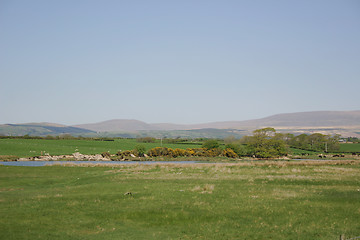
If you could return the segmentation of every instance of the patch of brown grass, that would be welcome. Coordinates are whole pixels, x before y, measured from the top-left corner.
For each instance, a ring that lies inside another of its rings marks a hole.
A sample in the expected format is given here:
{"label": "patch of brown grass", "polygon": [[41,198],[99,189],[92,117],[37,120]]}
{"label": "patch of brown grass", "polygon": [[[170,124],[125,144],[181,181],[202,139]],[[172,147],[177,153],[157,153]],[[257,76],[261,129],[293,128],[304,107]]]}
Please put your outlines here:
{"label": "patch of brown grass", "polygon": [[210,194],[212,194],[215,187],[215,185],[213,184],[206,184],[202,187],[198,185],[192,188],[190,191],[195,192],[199,192],[203,194],[205,193]]}

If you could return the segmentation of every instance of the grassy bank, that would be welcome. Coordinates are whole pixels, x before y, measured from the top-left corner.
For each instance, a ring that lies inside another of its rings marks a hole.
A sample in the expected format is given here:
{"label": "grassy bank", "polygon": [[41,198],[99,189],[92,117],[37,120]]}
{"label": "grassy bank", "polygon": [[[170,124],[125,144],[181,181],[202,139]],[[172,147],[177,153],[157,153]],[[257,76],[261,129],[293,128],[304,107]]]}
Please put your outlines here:
{"label": "grassy bank", "polygon": [[0,209],[2,218],[0,220],[0,239],[334,239],[338,239],[340,234],[344,234],[348,237],[360,236],[360,166],[358,161],[309,163],[287,162],[228,164],[166,165],[124,165],[116,167],[63,167],[59,166],[45,167],[14,167],[0,166]]}

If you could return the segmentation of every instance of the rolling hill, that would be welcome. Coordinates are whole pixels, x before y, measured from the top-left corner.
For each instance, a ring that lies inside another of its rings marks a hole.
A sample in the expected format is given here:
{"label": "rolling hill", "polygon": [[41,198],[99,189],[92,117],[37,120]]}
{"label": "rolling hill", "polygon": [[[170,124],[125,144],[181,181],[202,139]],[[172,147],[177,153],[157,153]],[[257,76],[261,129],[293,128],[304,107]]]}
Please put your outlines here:
{"label": "rolling hill", "polygon": [[317,132],[325,134],[339,134],[345,137],[353,136],[360,137],[360,111],[317,111],[313,112],[304,112],[277,114],[265,118],[242,121],[232,121],[216,122],[200,124],[183,124],[161,123],[150,124],[142,121],[129,119],[116,119],[96,123],[82,124],[72,126],[68,126],[50,123],[7,124],[0,126],[0,134],[5,135],[25,135],[25,134],[42,136],[51,135],[58,135],[67,133],[72,135],[99,136],[103,135],[110,136],[167,136],[174,137],[178,136],[183,137],[223,137],[232,134],[238,136],[251,134],[253,130],[266,127],[273,127],[279,132],[285,132],[297,134],[305,133],[309,134]]}
{"label": "rolling hill", "polygon": [[51,135],[56,136],[64,134],[69,134],[77,136],[84,134],[94,133],[93,131],[86,129],[50,123],[29,123],[27,124],[8,124],[0,125],[0,134],[8,136],[21,136],[25,135],[38,136],[44,136]]}
{"label": "rolling hill", "polygon": [[351,126],[360,126],[360,111],[317,111],[315,112],[307,112],[289,113],[273,115],[265,118],[242,121],[229,121],[208,123],[200,124],[186,125],[166,123],[160,123],[150,124],[136,120],[126,120],[122,119],[106,121],[97,123],[76,125],[75,127],[83,128],[98,132],[105,131],[127,131],[150,130],[185,130],[209,128],[222,129],[234,129],[255,128],[272,126],[273,127],[328,127]]}

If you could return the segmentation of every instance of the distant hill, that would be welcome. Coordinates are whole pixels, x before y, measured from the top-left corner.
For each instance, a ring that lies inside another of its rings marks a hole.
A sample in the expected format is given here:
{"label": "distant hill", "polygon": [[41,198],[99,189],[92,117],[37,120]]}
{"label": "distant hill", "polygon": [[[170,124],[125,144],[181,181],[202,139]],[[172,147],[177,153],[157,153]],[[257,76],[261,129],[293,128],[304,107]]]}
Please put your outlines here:
{"label": "distant hill", "polygon": [[278,114],[259,119],[240,121],[231,121],[217,122],[198,124],[183,124],[161,123],[150,124],[138,120],[126,119],[117,119],[105,121],[97,123],[81,124],[72,126],[68,126],[50,123],[7,124],[0,126],[0,134],[5,135],[25,135],[25,134],[42,136],[47,135],[58,135],[68,133],[73,135],[96,136],[142,136],[197,137],[223,137],[232,134],[238,136],[251,134],[253,130],[266,127],[273,127],[279,132],[285,132],[297,134],[305,133],[310,134],[316,132],[327,134],[340,134],[344,137],[353,136],[360,137],[360,111],[316,111],[314,112],[302,112]]}
{"label": "distant hill", "polygon": [[86,129],[79,128],[68,126],[58,124],[48,123],[30,123],[26,124],[8,124],[0,125],[0,134],[8,136],[22,136],[24,135],[39,136],[55,135],[54,136],[65,134],[70,134],[76,136],[84,134],[94,133],[93,131]]}
{"label": "distant hill", "polygon": [[318,111],[316,112],[307,112],[291,113],[279,114],[256,120],[252,121],[257,125],[285,126],[310,127],[324,127],[347,126],[360,126],[360,111]]}
{"label": "distant hill", "polygon": [[97,123],[76,125],[75,127],[83,128],[98,132],[117,132],[121,131],[125,132],[140,131],[157,131],[194,130],[207,129],[208,132],[211,129],[229,129],[242,130],[244,134],[251,134],[252,131],[259,128],[268,127],[273,127],[281,131],[291,132],[296,134],[307,133],[320,132],[324,134],[340,134],[344,136],[360,136],[360,111],[316,111],[312,112],[304,112],[277,114],[265,118],[242,121],[232,121],[216,122],[200,124],[190,124],[186,125],[167,123],[160,123],[150,124],[136,120],[125,120],[121,119],[117,120],[113,120]]}
{"label": "distant hill", "polygon": [[162,130],[162,129],[147,123],[138,120],[120,119],[116,119],[114,120],[110,120],[97,123],[76,125],[73,127],[76,127],[91,130],[97,132],[109,132],[124,131],[128,131],[151,130]]}
{"label": "distant hill", "polygon": [[289,113],[273,115],[265,118],[242,121],[229,121],[198,124],[187,125],[164,123],[149,124],[138,120],[128,120],[118,119],[96,123],[76,125],[74,127],[83,128],[98,132],[107,131],[127,131],[150,130],[186,130],[210,128],[219,129],[243,129],[273,126],[274,127],[278,126],[285,127],[328,127],[351,126],[360,126],[360,111],[318,111],[316,112],[307,112]]}

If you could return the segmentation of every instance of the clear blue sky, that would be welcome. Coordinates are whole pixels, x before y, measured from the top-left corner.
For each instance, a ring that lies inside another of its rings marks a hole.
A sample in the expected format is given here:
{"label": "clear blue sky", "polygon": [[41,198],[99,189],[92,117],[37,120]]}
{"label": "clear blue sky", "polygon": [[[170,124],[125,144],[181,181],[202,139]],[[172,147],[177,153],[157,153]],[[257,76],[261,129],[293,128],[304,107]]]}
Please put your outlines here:
{"label": "clear blue sky", "polygon": [[39,0],[1,0],[0,8],[0,123],[51,122],[66,124],[90,123],[113,119],[136,119],[148,122],[197,123],[218,121],[254,119],[280,113],[325,110],[360,110],[360,0],[272,0],[216,0],[176,0],[172,1],[142,0],[61,0],[57,1]]}

